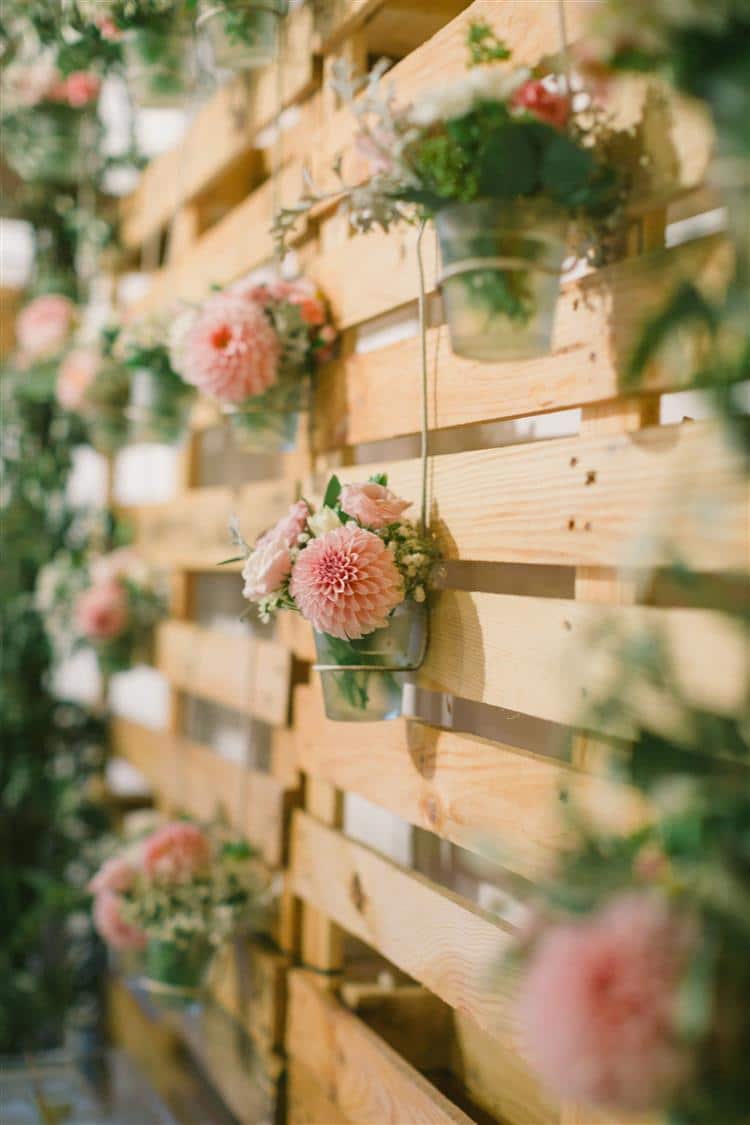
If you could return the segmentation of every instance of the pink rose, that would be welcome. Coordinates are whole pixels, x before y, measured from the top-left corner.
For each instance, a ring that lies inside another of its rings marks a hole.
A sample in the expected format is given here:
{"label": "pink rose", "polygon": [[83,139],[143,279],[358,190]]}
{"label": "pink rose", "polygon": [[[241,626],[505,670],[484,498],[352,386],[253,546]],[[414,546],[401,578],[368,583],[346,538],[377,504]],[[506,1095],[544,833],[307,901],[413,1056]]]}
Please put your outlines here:
{"label": "pink rose", "polygon": [[411,506],[410,502],[403,501],[385,487],[373,482],[363,484],[349,484],[342,488],[340,502],[341,508],[348,515],[358,520],[368,528],[379,529],[399,521],[403,512]]}
{"label": "pink rose", "polygon": [[511,99],[511,104],[520,109],[524,109],[541,121],[548,124],[557,129],[563,129],[570,115],[570,99],[566,96],[550,91],[541,80],[529,80],[516,90]]}
{"label": "pink rose", "polygon": [[590,918],[551,925],[538,942],[528,962],[519,990],[519,1024],[525,1054],[556,1098],[624,1113],[658,1112],[689,1077],[693,1059],[685,1044],[679,1041],[675,1025],[675,1009],[680,988],[696,941],[695,928],[662,898],[649,892],[629,892],[614,899]]}
{"label": "pink rose", "polygon": [[97,895],[105,891],[120,893],[127,891],[132,887],[137,875],[135,867],[123,857],[117,856],[106,861],[90,881],[88,887],[90,892]]}
{"label": "pink rose", "polygon": [[101,84],[99,77],[92,72],[82,71],[75,71],[55,85],[49,95],[55,100],[64,102],[74,108],[83,108],[98,96]]}
{"label": "pink rose", "polygon": [[278,337],[268,318],[258,304],[231,293],[222,293],[211,298],[198,313],[185,336],[182,351],[184,358],[182,374],[185,380],[220,402],[237,404],[261,394],[276,382],[281,348]]}
{"label": "pink rose", "polygon": [[118,42],[122,37],[122,33],[113,20],[106,16],[100,16],[96,18],[95,23],[102,38],[111,42]]}
{"label": "pink rose", "polygon": [[177,821],[161,827],[145,841],[143,851],[143,871],[152,879],[169,883],[187,882],[210,866],[211,858],[211,850],[210,841],[201,829],[188,822]]}
{"label": "pink rose", "polygon": [[19,347],[27,358],[36,359],[52,355],[61,350],[73,328],[75,313],[75,305],[67,297],[57,294],[49,294],[35,298],[21,310],[16,321],[16,333]]}
{"label": "pink rose", "polygon": [[97,376],[100,364],[100,358],[98,352],[88,349],[75,349],[67,354],[59,369],[56,385],[56,395],[58,403],[66,410],[78,412],[84,410],[87,391]]}
{"label": "pink rose", "polygon": [[257,601],[278,590],[291,570],[292,563],[290,549],[297,541],[298,536],[305,528],[309,510],[305,501],[301,500],[296,502],[276,525],[259,538],[242,571],[244,581],[243,596],[252,601]]}
{"label": "pink rose", "polygon": [[79,595],[75,607],[75,619],[78,628],[83,635],[93,640],[105,640],[114,638],[122,633],[127,623],[128,611],[126,592],[120,582],[112,582],[94,585]]}
{"label": "pink rose", "polygon": [[119,895],[109,890],[105,890],[96,895],[93,908],[93,919],[95,928],[104,941],[114,949],[122,952],[143,949],[148,941],[146,935],[134,926],[123,920],[121,912],[122,901]]}

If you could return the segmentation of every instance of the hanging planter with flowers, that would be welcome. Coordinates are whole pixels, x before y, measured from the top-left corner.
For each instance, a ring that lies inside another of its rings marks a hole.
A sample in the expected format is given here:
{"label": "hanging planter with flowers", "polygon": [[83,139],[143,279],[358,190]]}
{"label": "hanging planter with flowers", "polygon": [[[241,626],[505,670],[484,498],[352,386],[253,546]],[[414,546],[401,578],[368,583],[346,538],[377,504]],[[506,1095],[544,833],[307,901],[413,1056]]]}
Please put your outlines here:
{"label": "hanging planter with flowers", "polygon": [[113,353],[132,374],[129,401],[126,412],[129,423],[129,436],[132,441],[176,444],[183,438],[188,427],[190,410],[195,397],[194,388],[186,384],[172,367],[168,348],[164,341],[165,325],[157,319],[143,319],[124,326],[119,332],[113,346]]}
{"label": "hanging planter with flowers", "polygon": [[200,11],[196,25],[206,32],[211,45],[214,64],[217,69],[233,71],[257,68],[269,64],[277,56],[281,21],[287,13],[287,0],[201,0]]}
{"label": "hanging planter with flowers", "polygon": [[108,860],[91,881],[94,923],[101,937],[117,954],[138,954],[141,985],[168,1007],[181,1007],[201,1000],[215,950],[234,936],[262,928],[270,901],[269,884],[251,848],[243,841],[230,838],[222,831],[186,821],[169,822]]}
{"label": "hanging planter with flowers", "polygon": [[[466,76],[418,96],[413,104],[398,108],[391,95],[380,90],[381,67],[368,78],[352,82],[346,68],[339,68],[334,84],[341,97],[353,107],[360,128],[356,144],[370,166],[370,181],[342,191],[353,223],[364,232],[376,226],[386,230],[396,221],[431,218],[435,220],[442,258],[441,288],[454,352],[483,361],[524,358],[549,351],[562,264],[572,220],[584,226],[612,223],[620,200],[617,178],[596,147],[602,125],[595,114],[575,111],[562,77],[507,65],[510,53],[485,24],[470,25],[471,67]],[[322,198],[311,192],[298,206],[280,210],[273,227],[282,244],[302,211]]]}
{"label": "hanging planter with flowers", "polygon": [[386,476],[378,475],[365,484],[341,485],[336,476],[332,477],[318,512],[304,500],[297,501],[282,520],[250,547],[234,528],[233,532],[245,555],[243,596],[257,605],[262,621],[281,609],[298,610],[313,626],[327,717],[339,721],[372,721],[399,717],[405,672],[417,669],[424,659],[427,642],[427,595],[431,573],[438,556],[435,542],[402,514],[411,505],[388,490]]}
{"label": "hanging planter with flowers", "polygon": [[31,58],[21,55],[7,66],[2,75],[0,107],[4,156],[11,168],[24,180],[33,182],[67,184],[80,182],[91,177],[100,161],[97,153],[100,127],[95,111],[102,80],[94,72],[79,70],[64,76],[57,67],[53,53],[46,51]]}
{"label": "hanging planter with flowers", "polygon": [[235,438],[242,447],[253,452],[278,452],[294,447],[300,413],[309,403],[310,379],[318,363],[330,357],[336,335],[324,298],[310,281],[301,279],[260,284],[243,283],[211,295],[201,307],[187,311],[175,321],[170,344],[171,364],[186,381],[220,404],[230,419]]}
{"label": "hanging planter with flowers", "polygon": [[128,439],[128,421],[126,412],[130,396],[131,372],[112,357],[110,340],[104,340],[102,348],[94,345],[76,347],[70,351],[60,365],[57,380],[56,391],[58,403],[65,409],[79,415],[85,424],[89,440],[96,450],[106,455],[112,455],[125,445]]}

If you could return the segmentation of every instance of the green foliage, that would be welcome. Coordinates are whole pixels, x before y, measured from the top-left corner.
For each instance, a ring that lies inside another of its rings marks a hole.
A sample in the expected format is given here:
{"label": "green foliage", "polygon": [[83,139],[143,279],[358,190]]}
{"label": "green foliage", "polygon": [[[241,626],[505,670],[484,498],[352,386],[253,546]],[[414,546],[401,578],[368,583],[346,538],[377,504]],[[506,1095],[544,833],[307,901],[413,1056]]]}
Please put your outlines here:
{"label": "green foliage", "polygon": [[483,21],[474,21],[470,23],[467,35],[467,43],[470,59],[470,65],[475,65],[508,59],[511,53],[503,41],[499,39],[493,29]]}

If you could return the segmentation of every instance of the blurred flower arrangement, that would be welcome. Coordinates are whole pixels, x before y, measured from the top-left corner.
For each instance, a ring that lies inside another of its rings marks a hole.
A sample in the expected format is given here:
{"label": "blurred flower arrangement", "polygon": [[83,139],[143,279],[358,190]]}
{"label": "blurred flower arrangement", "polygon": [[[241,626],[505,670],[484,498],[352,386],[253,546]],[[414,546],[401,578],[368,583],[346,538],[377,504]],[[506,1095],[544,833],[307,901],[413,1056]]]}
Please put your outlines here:
{"label": "blurred flower arrangement", "polygon": [[175,319],[170,338],[171,364],[185,381],[219,403],[230,416],[238,439],[249,449],[278,449],[293,445],[300,411],[308,404],[310,378],[319,363],[331,357],[336,335],[324,297],[308,279],[257,284],[246,281],[211,295],[199,308],[188,308]]}
{"label": "blurred flower arrangement", "polygon": [[107,859],[89,885],[94,896],[93,917],[99,934],[116,952],[143,952],[143,973],[146,984],[158,991],[191,996],[199,993],[215,950],[235,935],[263,928],[271,902],[271,884],[248,843],[231,837],[218,826],[207,827],[183,820],[162,824],[154,832]]}
{"label": "blurred flower arrangement", "polygon": [[189,411],[195,396],[194,389],[185,383],[172,366],[169,349],[165,341],[167,331],[165,318],[150,317],[124,323],[117,333],[112,346],[112,356],[132,373],[127,414],[130,424],[130,437],[136,441],[147,441],[171,444],[180,440],[186,430],[189,419]]}
{"label": "blurred flower arrangement", "polygon": [[[591,728],[625,730],[632,736],[616,757],[616,777],[648,798],[642,826],[623,836],[606,830],[598,818],[568,804],[568,814],[576,842],[562,857],[556,877],[539,892],[512,963],[519,971],[519,1030],[525,1053],[554,1097],[614,1113],[663,1113],[676,1125],[746,1122],[750,1082],[746,1062],[750,1045],[750,1016],[746,999],[750,988],[750,789],[747,782],[750,742],[746,708],[750,682],[745,685],[744,705],[736,712],[713,712],[688,701],[670,665],[669,655],[657,634],[624,639],[609,627],[591,640],[595,652],[612,651],[613,678],[604,684],[583,722]],[[747,623],[736,617],[735,626],[747,634]]]}
{"label": "blurred flower arrangement", "polygon": [[286,14],[288,0],[200,0],[197,26],[206,30],[212,46],[214,63],[220,69],[237,70],[250,69],[266,65],[273,60],[279,40],[279,23]]}
{"label": "blurred flower arrangement", "polygon": [[114,453],[126,443],[129,435],[127,410],[131,395],[132,372],[125,364],[114,357],[113,350],[115,333],[104,332],[98,340],[82,344],[71,349],[59,365],[56,386],[56,399],[62,408],[78,415],[85,425],[91,445],[104,454]]}
{"label": "blurred flower arrangement", "polygon": [[401,711],[401,676],[398,667],[408,669],[421,661],[426,643],[425,607],[430,576],[439,554],[434,540],[403,515],[411,505],[387,489],[387,479],[382,473],[364,484],[343,485],[333,476],[317,512],[304,500],[297,501],[285,516],[250,548],[233,525],[233,539],[243,552],[243,596],[257,606],[262,621],[283,609],[296,610],[313,625],[319,662],[322,670],[326,714],[332,719],[371,720],[396,717]]}
{"label": "blurred flower arrangement", "polygon": [[15,324],[16,338],[19,350],[18,361],[22,367],[42,361],[59,358],[69,341],[76,326],[78,317],[76,306],[68,296],[58,293],[47,293],[34,298],[23,307],[17,317]]}
{"label": "blurred flower arrangement", "polygon": [[154,626],[167,614],[166,600],[158,578],[131,548],[121,547],[109,553],[88,558],[65,552],[59,554],[41,569],[37,583],[36,601],[59,661],[85,645],[96,651],[102,673],[109,674],[126,670],[141,659],[148,658],[153,641]]}
{"label": "blurred flower arrangement", "polygon": [[[468,32],[470,67],[466,76],[419,95],[411,105],[397,106],[392,90],[382,88],[383,65],[376,66],[368,77],[353,80],[346,64],[338,67],[333,86],[355,115],[359,126],[357,144],[372,173],[366,182],[352,187],[342,180],[328,198],[342,197],[353,225],[364,232],[378,227],[386,231],[399,220],[435,218],[443,265],[442,287],[454,351],[481,359],[514,358],[547,350],[570,222],[574,219],[598,247],[619,226],[622,190],[615,170],[609,165],[603,148],[604,126],[588,100],[580,111],[561,76],[505,65],[511,54],[485,23],[473,23]],[[284,247],[299,217],[324,197],[312,190],[297,205],[279,210],[274,223],[276,237]]]}

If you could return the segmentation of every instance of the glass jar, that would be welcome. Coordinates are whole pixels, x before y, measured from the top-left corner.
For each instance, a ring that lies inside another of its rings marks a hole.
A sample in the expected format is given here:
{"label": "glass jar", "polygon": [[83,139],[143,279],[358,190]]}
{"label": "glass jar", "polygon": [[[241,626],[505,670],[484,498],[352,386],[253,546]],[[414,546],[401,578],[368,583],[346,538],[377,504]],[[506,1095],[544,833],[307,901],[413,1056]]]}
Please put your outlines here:
{"label": "glass jar", "polygon": [[143,975],[139,980],[142,986],[160,1006],[179,1010],[201,1002],[214,953],[213,946],[204,940],[195,940],[189,943],[179,943],[171,941],[150,940],[146,948]]}
{"label": "glass jar", "polygon": [[287,3],[283,0],[203,0],[197,26],[205,30],[211,45],[214,64],[217,69],[235,71],[262,67],[273,61],[276,56],[281,19],[286,15]]}
{"label": "glass jar", "polygon": [[[315,632],[316,653],[322,684],[326,717],[334,721],[363,722],[395,719],[402,714],[402,689],[407,675],[398,668],[412,669],[420,664],[424,656],[426,641],[426,607],[410,600],[403,603],[394,610],[387,625],[358,640],[344,640]],[[356,665],[368,667],[349,670],[344,667],[325,669],[324,665],[335,666]]]}
{"label": "glass jar", "polygon": [[108,360],[103,365],[93,382],[86,392],[83,410],[90,443],[101,453],[114,454],[128,442],[129,424],[127,416],[127,406],[129,401],[131,376],[129,371],[117,363]]}
{"label": "glass jar", "polygon": [[180,107],[184,105],[186,94],[192,90],[196,76],[196,64],[192,35],[185,28],[170,29],[142,27],[129,30],[123,38],[126,83],[132,99],[139,107],[148,108]]}
{"label": "glass jar", "polygon": [[25,181],[34,182],[77,183],[92,175],[98,165],[97,142],[100,130],[94,113],[60,104],[48,103],[35,106],[32,110],[8,115],[3,124],[3,148],[8,165]]}
{"label": "glass jar", "polygon": [[309,407],[310,395],[310,377],[293,370],[280,372],[278,382],[263,393],[236,405],[224,405],[221,410],[229,419],[235,444],[245,453],[279,453],[292,451],[296,447],[301,413]]}
{"label": "glass jar", "polygon": [[442,258],[441,289],[454,353],[486,362],[528,358],[548,352],[550,348],[568,220],[557,210],[525,202],[489,199],[444,207],[435,217]]}
{"label": "glass jar", "polygon": [[133,371],[127,415],[129,422],[129,438],[134,442],[173,445],[178,443],[184,438],[189,424],[190,412],[195,396],[194,389],[183,382],[178,375],[168,369],[156,370],[146,367],[139,367]]}

